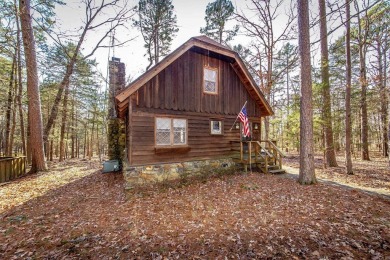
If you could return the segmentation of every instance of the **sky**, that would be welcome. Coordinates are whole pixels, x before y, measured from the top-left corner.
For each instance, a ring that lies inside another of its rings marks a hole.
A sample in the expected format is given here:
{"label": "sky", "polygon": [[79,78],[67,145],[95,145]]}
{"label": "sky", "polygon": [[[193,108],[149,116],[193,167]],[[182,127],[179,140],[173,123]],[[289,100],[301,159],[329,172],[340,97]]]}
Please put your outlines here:
{"label": "sky", "polygon": [[[117,30],[115,33],[116,42],[124,41],[134,38],[135,39],[123,46],[112,49],[105,48],[97,51],[93,57],[98,63],[98,69],[105,77],[107,74],[107,60],[113,56],[119,58],[125,63],[127,77],[134,79],[144,72],[148,62],[146,55],[145,57],[146,52],[141,34],[135,28],[131,28],[131,22],[129,22],[129,30]],[[204,20],[206,5],[213,0],[172,0],[177,18],[177,22],[179,31],[174,39],[171,48],[171,52],[192,37],[200,35],[200,28],[205,26],[205,20]],[[66,5],[56,8],[56,14],[58,18],[58,23],[60,28],[73,31],[81,27],[84,16],[84,7],[80,0],[68,0]],[[83,54],[87,53],[92,47],[97,40],[102,31],[98,32],[90,32],[87,34],[86,41],[83,45]],[[232,1],[238,10],[246,11],[248,0],[234,0]],[[240,43],[244,45],[248,44],[251,40],[239,34],[231,43],[232,45]],[[138,2],[138,0],[128,0],[128,6],[133,8]],[[315,12],[318,9],[316,5],[312,5],[311,10]],[[279,22],[283,28],[283,19]],[[314,35],[318,30],[312,30]],[[109,12],[104,15],[110,16]],[[100,0],[95,0],[98,4]],[[286,4],[291,2],[286,0]],[[123,4],[125,0],[121,0]]]}
{"label": "sky", "polygon": [[[123,30],[115,32],[115,38],[119,41],[127,40],[135,37],[137,38],[122,47],[116,47],[109,50],[106,48],[97,51],[94,56],[99,64],[98,69],[102,72],[104,76],[106,75],[108,55],[112,56],[113,54],[126,64],[126,74],[132,78],[136,77],[145,71],[148,61],[146,55],[146,50],[143,46],[143,40],[139,32],[135,29],[130,29],[130,33]],[[206,7],[210,0],[173,0],[173,4],[175,8],[179,30],[172,43],[171,51],[175,49],[185,42],[191,37],[200,35],[199,28],[205,26],[204,16]],[[56,13],[58,17],[62,27],[72,29],[78,28],[82,22],[84,14],[82,10],[82,5],[77,1],[69,0],[66,5],[56,9]],[[96,40],[94,33],[87,35],[87,42],[83,45],[85,53]],[[138,1],[131,1],[129,5],[134,6]]]}

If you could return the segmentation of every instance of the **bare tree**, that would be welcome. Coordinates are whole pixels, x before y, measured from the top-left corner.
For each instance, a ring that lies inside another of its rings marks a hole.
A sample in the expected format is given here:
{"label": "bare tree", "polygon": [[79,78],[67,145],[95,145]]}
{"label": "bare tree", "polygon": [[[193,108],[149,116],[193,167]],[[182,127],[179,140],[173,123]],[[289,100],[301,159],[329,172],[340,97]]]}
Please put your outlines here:
{"label": "bare tree", "polygon": [[[82,59],[87,59],[94,55],[97,49],[110,46],[104,44],[105,40],[119,27],[125,27],[133,13],[132,9],[127,8],[127,1],[114,0],[108,1],[100,1],[100,4],[93,0],[83,0],[85,11],[85,18],[84,25],[81,30],[75,49],[70,52],[66,49],[67,44],[63,44],[62,35],[53,36],[53,32],[49,32],[49,36],[55,41],[58,46],[62,47],[69,58],[66,67],[66,71],[58,89],[44,132],[44,140],[47,145],[48,137],[51,129],[57,117],[59,105],[62,98],[63,92],[70,93],[65,89],[69,88],[70,79],[73,73],[75,64],[80,57],[80,51],[83,44],[88,33],[93,33],[103,28],[104,32],[99,38],[90,52],[82,57]],[[107,12],[114,13],[114,17],[104,18]],[[133,39],[127,41],[115,44],[115,46],[122,45]],[[67,107],[64,107],[64,113],[67,113]],[[66,120],[66,116],[62,115]]]}
{"label": "bare tree", "polygon": [[312,92],[311,67],[310,54],[310,43],[309,20],[309,15],[308,0],[298,0],[298,16],[299,38],[300,69],[301,85],[301,94],[300,117],[300,168],[298,181],[302,184],[312,184],[317,182],[316,180],[314,164],[314,151],[313,128],[313,115]]}
{"label": "bare tree", "polygon": [[[275,75],[273,75],[273,66],[275,50],[278,43],[291,39],[290,35],[293,30],[293,22],[296,17],[291,8],[288,10],[287,21],[282,27],[276,18],[281,15],[280,11],[284,5],[285,0],[270,1],[254,0],[250,0],[251,6],[247,7],[251,14],[237,11],[236,16],[247,36],[252,37],[258,44],[256,45],[259,68],[257,71],[260,82],[260,87],[263,91],[267,99],[267,101],[271,103],[271,89],[275,82]],[[265,117],[265,138],[268,139],[269,133],[269,118]],[[280,33],[278,35],[275,28],[279,29]],[[267,62],[261,62],[264,58]]]}
{"label": "bare tree", "polygon": [[34,35],[32,25],[32,21],[30,13],[30,0],[19,0],[19,6],[24,49],[25,55],[27,74],[27,84],[28,106],[29,110],[28,117],[30,132],[30,136],[32,159],[31,173],[46,170],[47,168],[44,154],[43,143],[43,131],[40,96],[39,90],[35,43]]}

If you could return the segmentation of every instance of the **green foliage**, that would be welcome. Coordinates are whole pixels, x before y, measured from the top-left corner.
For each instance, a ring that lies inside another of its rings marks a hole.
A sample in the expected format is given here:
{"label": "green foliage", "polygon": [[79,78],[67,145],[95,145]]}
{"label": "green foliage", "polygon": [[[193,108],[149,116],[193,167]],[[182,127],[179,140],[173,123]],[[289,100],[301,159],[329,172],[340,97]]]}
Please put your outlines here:
{"label": "green foliage", "polygon": [[200,29],[200,32],[214,39],[220,43],[226,43],[233,39],[234,36],[236,36],[239,28],[238,25],[235,26],[230,30],[225,29],[227,22],[232,19],[234,12],[234,6],[230,0],[216,0],[213,2],[208,4],[205,11],[206,17],[205,15],[206,26]]}
{"label": "green foliage", "polygon": [[170,50],[170,46],[174,37],[178,31],[177,22],[177,18],[174,12],[174,7],[171,0],[140,0],[138,7],[138,20],[133,20],[133,25],[138,28],[142,35],[145,43],[144,46],[147,50],[148,59],[150,63],[147,69],[153,64],[153,62],[157,63],[160,57],[168,54]]}

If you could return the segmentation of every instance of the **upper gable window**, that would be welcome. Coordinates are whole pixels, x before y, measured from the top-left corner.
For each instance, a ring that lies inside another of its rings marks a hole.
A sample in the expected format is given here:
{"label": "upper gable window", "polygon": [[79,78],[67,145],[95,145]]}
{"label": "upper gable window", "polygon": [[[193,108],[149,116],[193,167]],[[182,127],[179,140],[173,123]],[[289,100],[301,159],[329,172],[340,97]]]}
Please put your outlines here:
{"label": "upper gable window", "polygon": [[218,69],[216,68],[204,67],[204,83],[203,81],[204,89],[204,93],[213,94],[217,94],[218,92]]}

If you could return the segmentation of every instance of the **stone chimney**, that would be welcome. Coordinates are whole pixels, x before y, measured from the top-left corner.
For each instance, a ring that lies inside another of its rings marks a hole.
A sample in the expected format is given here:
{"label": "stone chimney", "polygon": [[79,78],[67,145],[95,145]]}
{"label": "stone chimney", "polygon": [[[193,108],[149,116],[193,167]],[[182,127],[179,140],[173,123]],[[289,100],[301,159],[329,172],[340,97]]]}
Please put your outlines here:
{"label": "stone chimney", "polygon": [[125,86],[125,64],[121,62],[119,58],[113,57],[111,61],[109,61],[109,89],[108,112],[108,152],[108,156],[110,160],[118,160],[119,162],[120,168],[122,168],[122,161],[125,156],[124,152],[125,150],[126,142],[125,125],[122,119],[117,118],[116,108],[115,97]]}
{"label": "stone chimney", "polygon": [[115,100],[115,96],[125,87],[125,64],[121,62],[120,63],[120,58],[112,57],[112,59],[109,63],[109,91],[108,112],[108,118],[116,118]]}

